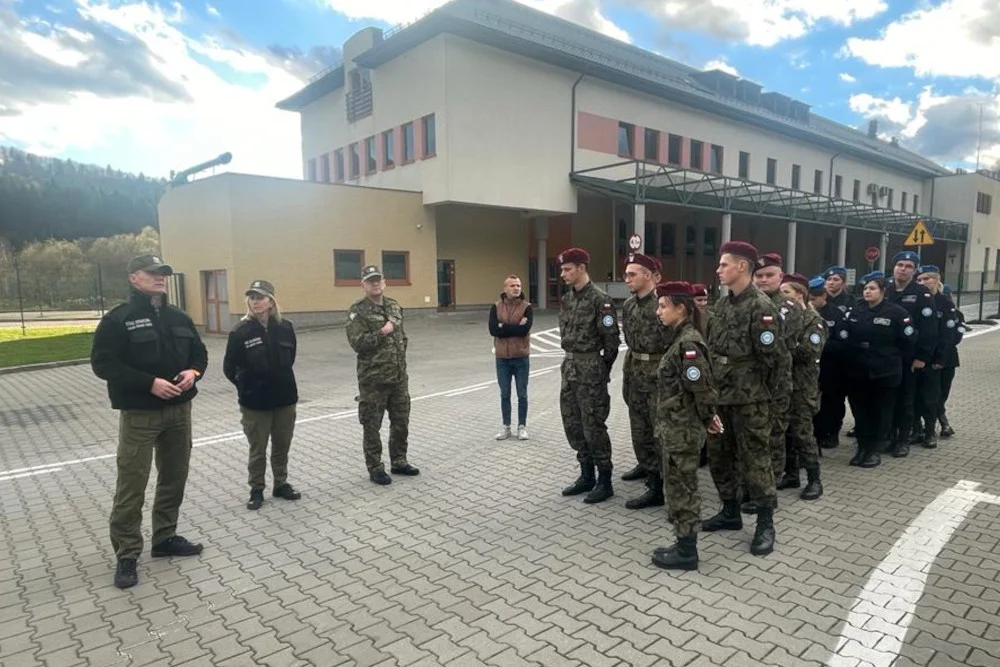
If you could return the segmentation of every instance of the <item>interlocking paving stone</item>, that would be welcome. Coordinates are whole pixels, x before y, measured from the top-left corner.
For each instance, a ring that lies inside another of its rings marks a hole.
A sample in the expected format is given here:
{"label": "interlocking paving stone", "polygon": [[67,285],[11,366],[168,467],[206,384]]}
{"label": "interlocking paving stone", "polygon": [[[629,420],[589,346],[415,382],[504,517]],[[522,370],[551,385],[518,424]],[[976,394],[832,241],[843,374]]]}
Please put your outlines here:
{"label": "interlocking paving stone", "polygon": [[[245,511],[246,451],[233,389],[220,375],[224,338],[207,337],[211,363],[194,406],[196,443],[179,532],[207,545],[200,558],[140,560],[140,586],[128,591],[115,590],[106,522],[114,488],[117,415],[108,408],[105,389],[85,365],[0,377],[0,661],[5,667],[139,665],[572,665],[787,666],[825,664],[843,636],[840,666],[866,665],[902,640],[895,666],[997,665],[1000,659],[1000,505],[976,505],[926,572],[926,584],[913,612],[881,584],[856,606],[859,592],[913,519],[942,492],[964,479],[979,482],[982,493],[1000,495],[1000,455],[993,435],[1000,429],[1000,334],[967,338],[948,413],[958,434],[933,451],[914,448],[912,456],[867,472],[845,466],[852,450],[847,438],[823,457],[825,497],[817,503],[802,502],[795,492],[779,492],[777,552],[764,559],[748,554],[753,518],[739,531],[701,536],[698,573],[665,573],[648,564],[651,550],[673,539],[664,510],[626,511],[623,506],[642,486],[615,480],[616,498],[593,508],[558,493],[577,473],[563,435],[558,406],[558,357],[534,357],[529,423],[532,440],[496,443],[497,395],[484,314],[450,314],[409,323],[412,412],[410,457],[423,473],[382,488],[369,484],[361,456],[353,357],[341,330],[301,333],[297,371],[302,399],[290,463],[291,480],[305,495],[297,504],[267,497],[260,512]],[[614,402],[609,425],[618,473],[634,464],[618,369],[610,386]],[[707,517],[718,506],[709,474],[699,472]],[[553,315],[538,313],[536,329],[553,327]],[[143,528],[149,543],[150,485]],[[920,590],[920,582],[906,581],[905,591]]]}

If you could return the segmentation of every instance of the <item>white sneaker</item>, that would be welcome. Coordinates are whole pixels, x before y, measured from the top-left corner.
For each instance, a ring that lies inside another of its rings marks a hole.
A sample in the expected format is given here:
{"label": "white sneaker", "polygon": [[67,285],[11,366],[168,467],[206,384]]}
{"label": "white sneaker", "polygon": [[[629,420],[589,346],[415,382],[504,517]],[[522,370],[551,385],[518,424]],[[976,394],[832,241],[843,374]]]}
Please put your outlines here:
{"label": "white sneaker", "polygon": [[528,440],[529,438],[527,430],[525,425],[519,425],[517,429],[517,438],[522,441]]}
{"label": "white sneaker", "polygon": [[505,425],[501,431],[501,432],[496,435],[495,438],[498,441],[509,439],[512,434],[510,425]]}

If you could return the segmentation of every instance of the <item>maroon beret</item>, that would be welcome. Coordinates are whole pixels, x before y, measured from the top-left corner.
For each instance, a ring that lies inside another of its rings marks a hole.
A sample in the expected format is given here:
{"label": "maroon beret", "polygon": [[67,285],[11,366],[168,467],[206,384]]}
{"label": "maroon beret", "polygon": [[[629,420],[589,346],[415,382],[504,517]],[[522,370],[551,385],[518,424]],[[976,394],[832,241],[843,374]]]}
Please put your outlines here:
{"label": "maroon beret", "polygon": [[629,254],[628,263],[631,264],[637,264],[652,272],[659,271],[659,263],[657,259],[653,257],[638,253]]}
{"label": "maroon beret", "polygon": [[770,267],[776,267],[781,268],[783,265],[783,258],[778,253],[765,253],[759,257],[756,263],[756,268],[759,269]]}
{"label": "maroon beret", "polygon": [[587,251],[579,248],[571,248],[564,251],[557,257],[559,264],[565,264],[569,263],[574,264],[590,264],[590,256]]}
{"label": "maroon beret", "polygon": [[686,296],[693,297],[695,294],[691,284],[685,281],[668,281],[657,286],[656,291],[658,297],[671,296]]}
{"label": "maroon beret", "polygon": [[709,297],[709,289],[707,285],[698,283],[691,286],[695,296],[700,296]]}
{"label": "maroon beret", "polygon": [[730,254],[744,258],[755,264],[757,263],[758,251],[752,244],[740,241],[732,241],[722,244],[719,254]]}
{"label": "maroon beret", "polygon": [[791,274],[786,274],[782,280],[782,283],[793,283],[801,285],[807,292],[809,289],[809,280],[804,275],[797,273],[793,273]]}

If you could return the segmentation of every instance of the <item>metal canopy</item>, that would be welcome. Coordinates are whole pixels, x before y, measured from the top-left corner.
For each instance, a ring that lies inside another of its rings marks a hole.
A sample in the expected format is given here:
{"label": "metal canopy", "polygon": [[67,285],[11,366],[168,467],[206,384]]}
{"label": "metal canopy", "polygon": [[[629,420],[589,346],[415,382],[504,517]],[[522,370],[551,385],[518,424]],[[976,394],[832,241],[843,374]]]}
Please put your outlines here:
{"label": "metal canopy", "polygon": [[[752,216],[878,232],[906,236],[920,219],[925,223],[935,240],[966,243],[968,235],[968,224],[874,206],[852,201],[678,167],[673,167],[636,160],[630,160],[570,173],[570,180],[582,189],[637,204],[665,204],[726,213],[739,213]],[[611,174],[620,175],[630,166],[634,174],[627,178],[608,178]]]}

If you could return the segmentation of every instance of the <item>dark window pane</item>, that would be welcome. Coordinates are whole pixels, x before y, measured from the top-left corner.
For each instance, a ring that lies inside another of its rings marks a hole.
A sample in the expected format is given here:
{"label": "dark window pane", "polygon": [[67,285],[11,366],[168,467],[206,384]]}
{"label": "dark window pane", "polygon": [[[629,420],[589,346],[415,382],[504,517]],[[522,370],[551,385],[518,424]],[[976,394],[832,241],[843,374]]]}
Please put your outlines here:
{"label": "dark window pane", "polygon": [[383,264],[382,269],[385,280],[407,280],[407,254],[398,252],[383,252],[382,255]]}
{"label": "dark window pane", "polygon": [[335,275],[335,279],[339,281],[360,281],[362,262],[362,253],[358,251],[346,250],[334,250]]}

